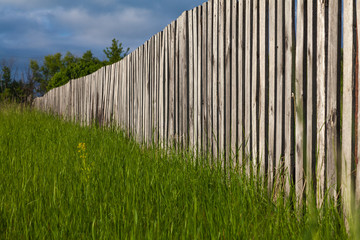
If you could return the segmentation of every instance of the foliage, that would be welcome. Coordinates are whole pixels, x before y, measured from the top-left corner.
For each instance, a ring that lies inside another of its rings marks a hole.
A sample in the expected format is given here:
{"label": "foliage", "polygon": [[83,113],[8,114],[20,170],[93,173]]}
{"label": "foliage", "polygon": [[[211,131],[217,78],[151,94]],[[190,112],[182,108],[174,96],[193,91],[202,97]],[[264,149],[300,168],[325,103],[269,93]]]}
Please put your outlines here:
{"label": "foliage", "polygon": [[108,59],[107,64],[112,64],[119,61],[125,57],[129,52],[129,50],[131,49],[127,48],[126,53],[123,48],[122,43],[118,43],[120,42],[114,38],[112,41],[112,44],[110,48],[108,47],[104,50],[103,51]]}
{"label": "foliage", "polygon": [[66,59],[66,57],[62,60],[63,66],[60,71],[56,72],[49,82],[47,88],[47,90],[64,85],[70,80],[79,78],[90,74],[96,71],[104,65],[100,60],[93,56],[92,51],[87,51],[82,58],[78,58]]}
{"label": "foliage", "polygon": [[221,166],[207,164],[207,159],[197,158],[186,152],[177,154],[170,149],[164,151],[156,147],[144,148],[125,136],[122,131],[95,127],[84,127],[64,121],[56,117],[35,111],[4,106],[0,108],[0,182],[0,239],[344,239],[348,238],[342,219],[334,203],[328,202],[319,210],[313,207],[296,210],[291,200],[278,197],[276,201],[269,198],[266,187],[261,184],[263,180],[250,178],[239,169],[231,169],[225,173]]}
{"label": "foliage", "polygon": [[12,71],[10,67],[5,65],[1,68],[0,75],[0,101],[2,102],[7,101],[24,102],[28,101],[29,97],[31,98],[33,95],[33,87],[31,82],[24,83],[23,81],[16,80],[16,79],[12,77]]}
{"label": "foliage", "polygon": [[33,78],[37,86],[36,90],[41,95],[54,88],[64,85],[72,79],[76,79],[90,74],[96,71],[103,66],[119,61],[129,53],[129,47],[125,53],[122,44],[117,40],[113,38],[111,48],[107,47],[104,51],[108,60],[102,61],[92,55],[94,54],[89,50],[83,54],[81,58],[74,56],[71,52],[67,52],[64,57],[60,52],[53,55],[44,56],[43,65],[40,67],[38,62],[34,60],[30,60],[30,67]]}

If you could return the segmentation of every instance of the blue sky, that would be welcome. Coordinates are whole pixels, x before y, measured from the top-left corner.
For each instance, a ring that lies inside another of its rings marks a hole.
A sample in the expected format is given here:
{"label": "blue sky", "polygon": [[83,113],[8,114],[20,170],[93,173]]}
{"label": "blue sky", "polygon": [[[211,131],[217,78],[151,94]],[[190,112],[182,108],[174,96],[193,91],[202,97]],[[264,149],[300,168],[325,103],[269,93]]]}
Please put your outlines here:
{"label": "blue sky", "polygon": [[86,50],[92,50],[95,55],[101,59],[105,57],[102,51],[105,47],[110,46],[113,38],[120,40],[125,47],[130,47],[132,51],[141,45],[153,35],[162,30],[173,20],[177,18],[183,11],[191,9],[201,4],[207,0],[79,0],[0,0],[0,61],[4,59],[14,59],[16,65],[22,66],[31,59],[41,60],[46,55],[58,52],[65,53],[69,51],[80,57]]}

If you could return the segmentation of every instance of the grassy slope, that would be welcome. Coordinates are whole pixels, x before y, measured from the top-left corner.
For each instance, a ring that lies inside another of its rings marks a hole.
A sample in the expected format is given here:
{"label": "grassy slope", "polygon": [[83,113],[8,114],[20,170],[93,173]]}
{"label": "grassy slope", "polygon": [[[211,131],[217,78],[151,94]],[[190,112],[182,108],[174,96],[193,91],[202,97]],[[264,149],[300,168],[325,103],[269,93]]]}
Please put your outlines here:
{"label": "grassy slope", "polygon": [[[333,207],[326,207],[319,212],[300,214],[292,211],[289,203],[273,202],[269,199],[265,190],[233,171],[230,180],[225,180],[223,170],[216,168],[200,167],[177,154],[165,154],[156,148],[144,150],[138,145],[115,131],[84,127],[62,121],[55,117],[33,111],[1,106],[0,115],[0,239],[114,239],[118,238],[151,239],[168,239],[172,238],[195,239],[300,239],[322,238],[326,239],[347,238],[342,222]],[[78,149],[79,143],[85,143],[86,149]]]}

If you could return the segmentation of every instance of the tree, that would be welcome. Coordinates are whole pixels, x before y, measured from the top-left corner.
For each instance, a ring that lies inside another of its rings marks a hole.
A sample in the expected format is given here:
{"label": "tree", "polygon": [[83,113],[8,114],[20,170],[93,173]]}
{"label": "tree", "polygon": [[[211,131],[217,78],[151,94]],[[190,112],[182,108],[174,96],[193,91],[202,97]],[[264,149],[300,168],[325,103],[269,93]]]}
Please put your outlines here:
{"label": "tree", "polygon": [[72,79],[76,79],[90,74],[96,71],[103,66],[104,66],[104,63],[99,60],[98,58],[94,57],[91,51],[89,50],[82,55],[84,56],[80,59],[77,58],[77,60],[63,68],[52,77],[48,84],[47,90],[51,90],[52,89],[63,85],[70,81]]}
{"label": "tree", "polygon": [[11,82],[11,71],[9,67],[7,66],[3,66],[2,70],[1,85],[1,92],[5,91],[5,89],[9,87]]}
{"label": "tree", "polygon": [[125,53],[121,42],[120,44],[119,41],[114,38],[112,41],[112,44],[110,48],[108,47],[107,46],[105,50],[103,50],[108,60],[107,62],[108,64],[112,64],[119,61],[125,57],[129,52],[130,49],[128,47]]}

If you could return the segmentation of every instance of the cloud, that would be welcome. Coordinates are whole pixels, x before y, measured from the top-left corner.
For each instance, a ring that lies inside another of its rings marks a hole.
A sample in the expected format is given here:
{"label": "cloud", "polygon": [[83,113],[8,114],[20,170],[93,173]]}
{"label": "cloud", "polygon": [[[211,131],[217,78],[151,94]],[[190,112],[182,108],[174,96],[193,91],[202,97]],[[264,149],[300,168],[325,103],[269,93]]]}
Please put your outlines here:
{"label": "cloud", "polygon": [[65,53],[69,51],[76,55],[80,55],[87,50],[92,50],[97,57],[104,58],[102,50],[111,44],[111,40],[115,38],[121,41],[124,47],[129,47],[134,50],[155,34],[163,29],[174,20],[185,10],[191,9],[205,1],[183,0],[108,0],[36,0],[0,0],[0,44],[0,59],[14,56],[23,59],[36,58],[58,52]]}

